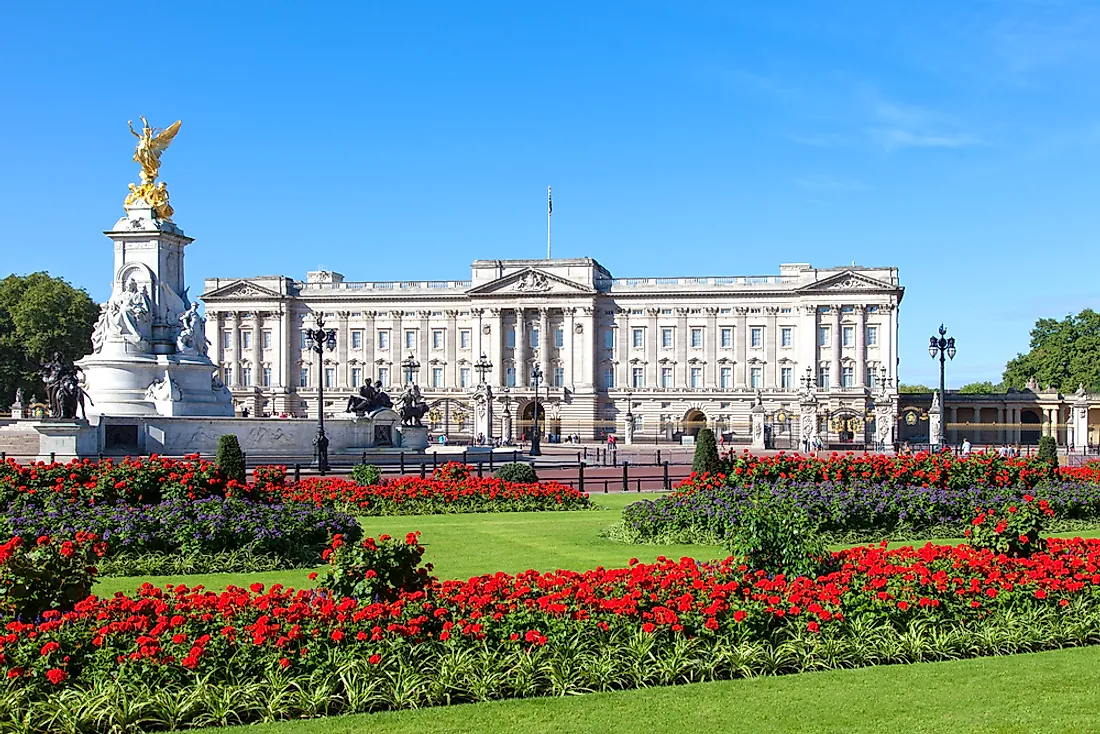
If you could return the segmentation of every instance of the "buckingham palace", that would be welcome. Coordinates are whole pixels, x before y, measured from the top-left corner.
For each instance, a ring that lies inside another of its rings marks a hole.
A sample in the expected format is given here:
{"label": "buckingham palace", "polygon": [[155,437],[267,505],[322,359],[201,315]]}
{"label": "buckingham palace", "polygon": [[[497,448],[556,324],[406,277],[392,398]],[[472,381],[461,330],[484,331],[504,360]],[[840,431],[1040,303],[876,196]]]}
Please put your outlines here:
{"label": "buckingham palace", "polygon": [[[362,282],[328,270],[308,273],[304,282],[285,276],[206,279],[204,293],[210,351],[239,413],[256,415],[317,416],[316,380],[324,380],[326,416],[342,414],[348,398],[367,380],[380,381],[384,389],[399,389],[406,378],[401,364],[416,365],[414,378],[431,408],[428,418],[434,431],[469,440],[472,395],[482,377],[493,389],[497,420],[514,415],[517,437],[530,425],[535,409],[534,367],[542,372],[537,410],[549,441],[572,435],[591,441],[624,430],[625,415],[632,415],[634,441],[676,440],[708,425],[733,443],[748,439],[752,406],[767,410],[773,445],[795,444],[799,400],[811,393],[831,439],[862,443],[875,398],[897,397],[898,307],[904,294],[896,268],[851,266],[817,269],[806,263],[782,264],[774,276],[618,277],[592,258],[537,260],[476,260],[469,280]],[[336,349],[321,356],[309,350],[304,334],[321,314],[336,336]]]}

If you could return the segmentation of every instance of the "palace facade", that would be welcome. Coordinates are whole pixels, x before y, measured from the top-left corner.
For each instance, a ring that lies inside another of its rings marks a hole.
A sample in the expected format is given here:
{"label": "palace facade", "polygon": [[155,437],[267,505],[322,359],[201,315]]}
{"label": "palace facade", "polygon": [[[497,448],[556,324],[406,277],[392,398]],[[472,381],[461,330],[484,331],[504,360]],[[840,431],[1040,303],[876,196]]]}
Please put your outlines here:
{"label": "palace facade", "polygon": [[[470,280],[358,282],[331,271],[310,272],[304,282],[285,276],[207,279],[204,292],[210,353],[240,413],[246,407],[254,415],[316,416],[318,379],[324,382],[326,415],[341,415],[348,398],[367,380],[380,380],[384,389],[399,392],[407,366],[416,363],[413,377],[433,409],[429,416],[436,431],[469,436],[473,393],[481,377],[476,365],[483,354],[492,367],[481,371],[495,394],[498,425],[506,411],[515,418],[517,438],[535,415],[533,369],[540,368],[539,411],[550,440],[575,434],[590,441],[623,430],[627,410],[634,416],[634,441],[672,440],[708,424],[733,441],[748,439],[751,407],[759,394],[768,413],[772,442],[782,446],[784,434],[796,444],[799,395],[810,387],[838,438],[859,443],[870,437],[867,421],[875,396],[897,395],[898,308],[904,293],[895,267],[816,268],[803,263],[781,265],[776,276],[617,278],[592,258],[539,260],[475,260]],[[320,313],[337,338],[335,350],[319,355],[309,350],[304,335]]]}

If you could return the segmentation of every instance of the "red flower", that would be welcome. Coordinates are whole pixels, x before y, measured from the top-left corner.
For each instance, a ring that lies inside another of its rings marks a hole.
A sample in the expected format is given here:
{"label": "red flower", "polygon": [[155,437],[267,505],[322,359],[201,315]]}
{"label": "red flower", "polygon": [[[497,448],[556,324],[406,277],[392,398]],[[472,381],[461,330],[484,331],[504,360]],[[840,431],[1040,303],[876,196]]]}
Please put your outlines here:
{"label": "red flower", "polygon": [[52,668],[46,672],[46,676],[52,685],[58,685],[67,679],[67,673],[63,670],[56,668]]}

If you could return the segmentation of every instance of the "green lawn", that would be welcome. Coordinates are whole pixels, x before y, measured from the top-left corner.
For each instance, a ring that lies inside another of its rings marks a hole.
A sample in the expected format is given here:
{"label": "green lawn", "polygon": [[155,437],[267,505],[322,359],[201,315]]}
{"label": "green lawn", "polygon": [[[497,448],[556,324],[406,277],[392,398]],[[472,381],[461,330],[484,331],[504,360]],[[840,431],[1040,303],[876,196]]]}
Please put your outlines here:
{"label": "green lawn", "polygon": [[[604,511],[501,513],[360,518],[365,533],[376,537],[384,532],[399,538],[412,531],[421,530],[421,541],[427,548],[425,560],[435,566],[434,574],[442,578],[465,578],[498,571],[517,572],[533,568],[541,570],[565,569],[584,570],[598,566],[615,567],[625,565],[633,556],[650,562],[659,555],[678,558],[686,555],[703,558],[717,557],[721,550],[716,546],[682,545],[658,546],[631,546],[599,537],[600,529],[617,521],[624,505],[638,500],[638,495],[594,495]],[[104,597],[118,591],[131,592],[146,580],[158,586],[168,583],[201,584],[212,589],[223,589],[227,584],[246,585],[255,582],[296,587],[313,586],[308,579],[309,568],[286,571],[245,574],[220,574],[134,578],[105,578],[96,583],[94,592]]]}
{"label": "green lawn", "polygon": [[374,734],[421,734],[475,732],[507,732],[517,734],[572,734],[613,732],[659,734],[708,734],[712,732],[771,732],[891,734],[926,732],[974,733],[1091,732],[1100,730],[1100,647],[951,662],[868,668],[590,695],[580,697],[519,700],[262,725],[205,731],[229,734],[342,734],[346,732],[370,732]]}

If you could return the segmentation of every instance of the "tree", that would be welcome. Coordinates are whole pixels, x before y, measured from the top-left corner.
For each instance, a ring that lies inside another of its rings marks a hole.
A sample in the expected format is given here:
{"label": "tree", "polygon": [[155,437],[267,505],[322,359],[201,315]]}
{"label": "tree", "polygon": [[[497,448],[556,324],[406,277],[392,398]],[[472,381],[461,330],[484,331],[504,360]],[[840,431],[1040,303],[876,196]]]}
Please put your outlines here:
{"label": "tree", "polygon": [[43,399],[45,393],[43,384],[36,373],[37,366],[45,362],[56,350],[65,359],[77,359],[91,351],[91,335],[99,313],[98,306],[83,289],[77,289],[63,279],[51,277],[46,271],[23,276],[11,275],[0,281],[0,405],[9,405],[17,389],[22,387],[28,399],[34,394]]}
{"label": "tree", "polygon": [[703,427],[699,430],[695,439],[695,448],[692,468],[693,472],[700,474],[707,472],[714,474],[720,471],[722,467],[719,457],[714,433],[711,429]]}
{"label": "tree", "polygon": [[1014,358],[1006,364],[1003,379],[1005,387],[1023,388],[1031,378],[1035,379],[1041,387],[1052,387],[1064,393],[1073,393],[1081,383],[1090,391],[1100,391],[1100,313],[1085,308],[1078,315],[1067,315],[1064,320],[1040,319],[1030,333],[1030,350]]}
{"label": "tree", "polygon": [[914,385],[902,383],[899,383],[898,390],[900,394],[930,393],[933,392],[933,388],[918,384]]}
{"label": "tree", "polygon": [[961,394],[994,394],[1003,392],[1003,385],[996,385],[989,381],[981,381],[967,384],[961,387],[958,392]]}
{"label": "tree", "polygon": [[235,434],[224,434],[219,436],[215,458],[215,463],[227,479],[237,481],[243,484],[246,480],[245,458],[239,444],[239,440]]}

